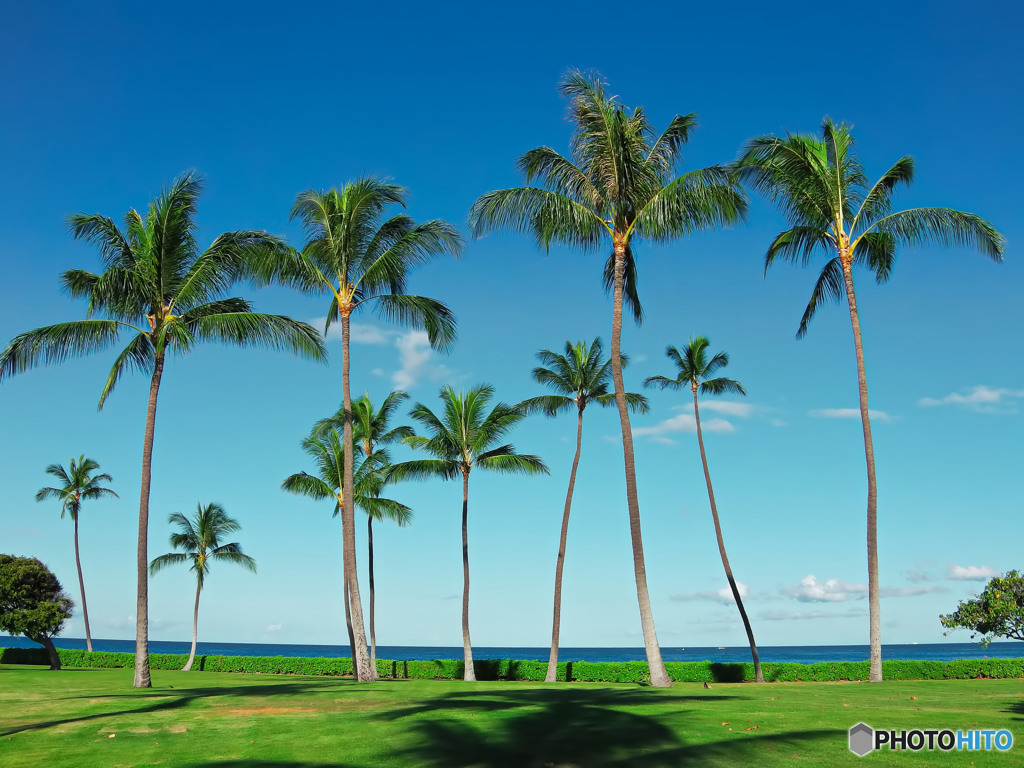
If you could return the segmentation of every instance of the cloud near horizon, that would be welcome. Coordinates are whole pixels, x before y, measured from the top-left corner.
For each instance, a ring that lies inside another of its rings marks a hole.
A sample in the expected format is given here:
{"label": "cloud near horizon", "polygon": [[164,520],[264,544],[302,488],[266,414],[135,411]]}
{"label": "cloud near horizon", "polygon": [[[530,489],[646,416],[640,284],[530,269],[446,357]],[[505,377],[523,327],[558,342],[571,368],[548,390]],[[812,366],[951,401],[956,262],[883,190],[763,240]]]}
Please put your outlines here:
{"label": "cloud near horizon", "polygon": [[835,578],[819,581],[812,573],[801,579],[799,585],[785,588],[785,592],[800,602],[842,602],[848,598],[861,599],[867,595],[867,585],[854,583],[847,583]]}
{"label": "cloud near horizon", "polygon": [[868,615],[868,610],[861,608],[849,608],[847,611],[837,613],[832,611],[817,610],[813,611],[776,610],[760,612],[758,619],[766,621],[779,621],[823,619],[861,618]]}
{"label": "cloud near horizon", "polygon": [[[715,602],[724,605],[735,605],[735,600],[730,587],[727,585],[721,589],[694,593],[690,593],[671,595],[670,599],[674,601],[707,600]],[[749,593],[749,588],[747,584],[737,581],[736,584],[741,598],[746,598]]]}
{"label": "cloud near horizon", "polygon": [[[851,419],[860,418],[860,410],[856,408],[830,408],[826,409],[817,409],[808,411],[808,415],[819,418],[842,419]],[[887,412],[871,409],[869,409],[869,418],[882,422],[892,421],[893,417]]]}
{"label": "cloud near horizon", "polygon": [[1024,390],[1014,390],[1006,388],[995,388],[982,385],[977,385],[969,388],[967,394],[953,393],[941,398],[921,397],[917,405],[928,407],[951,405],[959,406],[979,413],[1015,413],[1018,409],[1015,399],[1024,398]]}
{"label": "cloud near horizon", "polygon": [[952,564],[948,566],[948,578],[955,580],[962,580],[985,581],[999,575],[996,570],[988,566],[975,566],[973,565],[963,566]]}

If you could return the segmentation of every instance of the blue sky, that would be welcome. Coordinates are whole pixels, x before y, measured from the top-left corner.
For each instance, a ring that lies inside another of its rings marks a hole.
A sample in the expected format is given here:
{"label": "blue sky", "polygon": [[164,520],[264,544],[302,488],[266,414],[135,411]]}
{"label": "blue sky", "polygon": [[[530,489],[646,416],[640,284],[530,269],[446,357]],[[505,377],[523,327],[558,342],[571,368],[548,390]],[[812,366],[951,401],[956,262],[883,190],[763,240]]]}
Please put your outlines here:
{"label": "blue sky", "polygon": [[[1004,265],[964,249],[905,249],[887,286],[857,275],[878,465],[883,641],[941,641],[938,616],[981,588],[987,575],[1019,567],[1022,405],[1020,213],[1011,183],[1024,169],[1016,142],[1023,127],[1017,8],[908,1],[858,9],[809,3],[650,7],[623,14],[614,4],[520,4],[510,7],[312,4],[298,8],[185,2],[170,16],[147,4],[8,4],[0,13],[0,215],[3,225],[0,344],[30,328],[84,316],[84,307],[60,293],[57,278],[68,267],[99,268],[95,252],[66,235],[65,216],[81,210],[114,216],[147,204],[171,178],[194,167],[207,179],[199,217],[201,242],[229,229],[265,228],[301,245],[301,231],[287,217],[296,194],[369,174],[390,176],[410,189],[410,214],[463,224],[471,202],[487,190],[517,185],[514,158],[541,143],[566,152],[570,129],[556,83],[569,67],[598,70],[626,105],[643,105],[658,128],[677,113],[698,112],[701,124],[684,153],[688,169],[731,160],[745,140],[762,133],[815,130],[825,115],[851,123],[868,176],[877,176],[905,153],[917,159],[917,181],[897,196],[899,206],[944,205],[977,212],[993,221],[1009,241]],[[707,449],[729,553],[761,644],[867,643],[865,483],[857,398],[852,340],[846,307],[826,306],[799,343],[793,336],[817,272],[781,265],[762,277],[763,252],[784,221],[756,198],[746,225],[637,251],[646,322],[624,330],[628,387],[672,370],[662,350],[700,333],[732,357],[728,372],[750,395],[704,403]],[[208,346],[168,364],[157,417],[150,555],[167,552],[167,514],[217,500],[244,526],[238,539],[260,564],[259,575],[219,567],[204,590],[199,638],[220,641],[342,643],[340,528],[329,508],[278,491],[283,477],[307,467],[298,442],[314,420],[335,411],[340,400],[340,344],[326,367],[272,352]],[[137,504],[146,380],[126,378],[100,414],[95,405],[113,354],[31,371],[0,384],[3,445],[0,551],[40,557],[77,599],[71,525],[54,505],[34,502],[46,465],[85,453],[113,475],[120,498],[83,509],[81,543],[94,637],[133,638]],[[419,335],[362,314],[353,355],[353,387],[380,401],[396,384],[433,407],[440,386],[492,382],[500,399],[514,402],[541,392],[530,377],[536,351],[611,333],[611,304],[599,284],[603,259],[556,248],[545,256],[527,237],[504,233],[470,243],[462,260],[441,260],[415,273],[410,289],[448,302],[459,318],[459,342],[450,356],[431,353]],[[744,644],[743,627],[718,592],[725,588],[686,398],[658,391],[650,414],[634,420],[648,574],[659,637],[665,647]],[[550,478],[471,477],[472,638],[477,645],[543,645],[549,641],[552,579],[574,427],[572,420],[536,417],[516,430],[515,445],[548,461]],[[640,646],[616,414],[588,410],[566,565],[562,644]],[[378,643],[452,645],[460,643],[460,488],[431,481],[394,487],[393,496],[415,508],[412,527],[376,529]],[[183,568],[162,573],[150,582],[153,639],[188,638],[193,584]],[[238,286],[261,309],[311,321],[326,314],[326,299]]]}

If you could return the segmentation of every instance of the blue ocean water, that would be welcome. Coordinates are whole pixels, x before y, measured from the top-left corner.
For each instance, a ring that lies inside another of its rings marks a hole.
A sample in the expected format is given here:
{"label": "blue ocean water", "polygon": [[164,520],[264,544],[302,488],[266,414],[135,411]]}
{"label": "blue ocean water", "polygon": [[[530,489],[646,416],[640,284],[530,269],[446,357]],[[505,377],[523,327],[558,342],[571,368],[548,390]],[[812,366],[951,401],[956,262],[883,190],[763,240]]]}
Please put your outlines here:
{"label": "blue ocean water", "polygon": [[[975,643],[882,644],[882,659],[951,661],[956,659],[1009,658],[1024,658],[1024,644],[1017,642],[995,642],[984,648]],[[350,655],[349,645],[314,645],[198,642],[198,655],[321,657],[344,657]],[[861,661],[869,659],[868,645],[833,645],[829,646],[762,646],[758,649],[762,661],[810,663],[829,661]],[[751,661],[749,646],[720,648],[710,647],[675,648],[662,647],[664,661],[702,661],[735,662]],[[616,662],[646,660],[644,648],[562,647],[559,656],[561,661]],[[377,646],[377,656],[382,659],[410,660],[462,659],[462,647],[402,646]],[[473,647],[474,657],[480,659],[548,660],[549,648],[497,647]],[[93,639],[94,651],[135,652],[134,640]],[[149,641],[150,653],[189,653],[190,642]],[[25,638],[0,636],[0,647],[41,647]],[[85,649],[85,639],[55,638],[57,648]]]}

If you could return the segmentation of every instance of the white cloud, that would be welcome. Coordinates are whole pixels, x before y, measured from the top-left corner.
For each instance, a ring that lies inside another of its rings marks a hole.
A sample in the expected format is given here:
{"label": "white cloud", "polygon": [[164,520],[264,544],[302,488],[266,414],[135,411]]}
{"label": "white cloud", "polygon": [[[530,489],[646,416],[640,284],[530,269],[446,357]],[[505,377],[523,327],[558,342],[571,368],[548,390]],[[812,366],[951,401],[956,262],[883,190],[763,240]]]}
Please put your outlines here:
{"label": "white cloud", "polygon": [[[860,418],[860,410],[853,408],[832,408],[828,409],[818,409],[809,411],[808,414],[814,417],[838,419],[849,419]],[[884,422],[892,420],[892,416],[886,412],[882,411],[869,409],[869,418]]]}
{"label": "white cloud", "polygon": [[784,427],[788,424],[783,420],[774,418],[769,420],[770,426],[779,427]]}
{"label": "white cloud", "polygon": [[947,588],[936,586],[923,586],[919,587],[880,588],[880,597],[909,597],[935,593],[945,593],[949,591]]}
{"label": "white cloud", "polygon": [[[356,323],[350,323],[350,342],[360,344],[385,344],[399,334],[395,331],[382,329],[372,325]],[[342,341],[342,327],[340,321],[335,321],[326,332],[325,339],[329,341]],[[322,328],[326,321],[326,317],[317,317],[308,322],[316,328]]]}
{"label": "white cloud", "polygon": [[265,633],[273,633],[280,632],[283,628],[283,626],[280,622],[275,624],[270,624],[266,629]]}
{"label": "white cloud", "polygon": [[909,582],[916,583],[935,581],[937,577],[932,574],[920,571],[911,571],[904,574]]}
{"label": "white cloud", "polygon": [[654,442],[666,445],[677,445],[676,441],[661,435],[655,435],[650,438],[652,442]]}
{"label": "white cloud", "polygon": [[1008,413],[1017,411],[1017,404],[1013,401],[1020,398],[1024,398],[1024,390],[1013,390],[1005,388],[994,388],[983,385],[979,385],[969,388],[967,394],[953,393],[939,399],[926,397],[921,398],[917,403],[921,406],[930,407],[946,405],[957,405],[977,412],[990,413]]}
{"label": "white cloud", "polygon": [[984,581],[999,575],[996,570],[988,566],[978,566],[970,565],[966,566],[954,565],[948,565],[948,578],[955,580],[965,580]]}
{"label": "white cloud", "polygon": [[[674,432],[696,432],[696,421],[693,415],[682,413],[649,427],[641,427],[633,429],[634,436],[654,436]],[[731,423],[723,419],[714,418],[701,421],[703,431],[714,432],[731,432],[735,431]]]}
{"label": "white cloud", "polygon": [[847,583],[834,578],[823,581],[819,581],[814,575],[806,575],[797,586],[785,588],[787,593],[801,602],[842,602],[848,598],[861,599],[867,594],[867,586],[863,584]]}
{"label": "white cloud", "polygon": [[722,400],[709,400],[701,402],[700,406],[701,410],[715,412],[737,417],[745,418],[750,416],[754,411],[756,407],[751,404],[743,402]]}
{"label": "white cloud", "polygon": [[[718,590],[709,591],[694,593],[672,595],[670,599],[677,601],[687,601],[700,599],[713,601],[723,605],[735,605],[735,599],[730,588],[728,585]],[[749,591],[749,586],[737,580],[736,584],[741,598],[747,598]]]}
{"label": "white cloud", "polygon": [[760,620],[771,621],[783,621],[817,619],[825,618],[829,619],[862,617],[868,615],[868,611],[864,609],[852,608],[843,612],[823,611],[819,610],[813,611],[775,610],[762,612],[759,616]]}
{"label": "white cloud", "polygon": [[437,380],[449,375],[449,371],[446,367],[433,361],[434,353],[430,346],[427,332],[420,330],[413,330],[399,335],[394,342],[399,351],[399,361],[402,367],[392,375],[392,382],[397,389],[409,390],[422,378]]}

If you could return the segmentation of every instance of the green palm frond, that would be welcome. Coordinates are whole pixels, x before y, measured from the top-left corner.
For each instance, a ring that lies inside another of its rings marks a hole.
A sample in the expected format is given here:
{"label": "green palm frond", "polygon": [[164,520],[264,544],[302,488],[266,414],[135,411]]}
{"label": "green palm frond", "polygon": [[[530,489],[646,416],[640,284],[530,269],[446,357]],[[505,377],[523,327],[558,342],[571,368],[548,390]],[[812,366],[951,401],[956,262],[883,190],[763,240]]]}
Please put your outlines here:
{"label": "green palm frond", "polygon": [[800,338],[806,335],[810,321],[816,313],[818,305],[823,301],[831,301],[840,302],[845,295],[845,288],[840,259],[837,257],[826,263],[817,280],[810,299],[801,320],[796,336]]}
{"label": "green palm frond", "polygon": [[104,320],[83,320],[51,325],[21,334],[15,337],[0,355],[0,380],[8,376],[22,373],[41,364],[52,365],[63,363],[66,359],[105,350],[116,343],[123,324],[116,321]]}
{"label": "green palm frond", "polygon": [[189,562],[189,556],[184,553],[168,553],[157,557],[150,562],[149,571],[151,575],[158,573],[168,566]]}
{"label": "green palm frond", "polygon": [[319,477],[315,477],[305,472],[289,475],[281,484],[282,490],[299,495],[303,495],[316,500],[320,500],[328,498],[335,499],[335,489]]}
{"label": "green palm frond", "polygon": [[477,461],[478,465],[491,471],[510,474],[550,474],[546,464],[537,456],[507,452],[503,449],[514,450],[510,444],[479,455]]}
{"label": "green palm frond", "polygon": [[541,247],[548,251],[552,243],[589,250],[598,249],[608,233],[608,225],[589,208],[562,194],[539,188],[523,187],[490,192],[480,197],[472,206],[469,217],[469,227],[474,236],[478,238],[493,231],[509,229],[534,236]]}
{"label": "green palm frond", "polygon": [[542,395],[525,400],[519,403],[517,407],[521,409],[525,414],[529,414],[542,413],[549,416],[555,416],[577,404],[576,399],[562,395]]}
{"label": "green palm frond", "polygon": [[101,392],[98,406],[101,411],[106,400],[113,390],[126,368],[148,373],[152,371],[155,363],[155,351],[149,337],[143,334],[137,334],[126,346],[115,360],[107,379]]}
{"label": "green palm frond", "polygon": [[172,513],[169,517],[169,523],[179,529],[171,534],[170,541],[173,550],[183,550],[165,554],[153,559],[150,564],[150,573],[154,574],[168,566],[183,563],[191,563],[191,568],[196,574],[199,588],[202,589],[211,559],[222,560],[234,563],[256,572],[256,562],[249,556],[242,553],[241,547],[237,542],[221,543],[223,538],[240,530],[241,526],[235,519],[228,516],[221,505],[214,503],[204,505],[200,503],[197,507],[196,516],[191,519],[180,513]]}
{"label": "green palm frond", "polygon": [[889,235],[904,244],[914,246],[932,242],[945,246],[962,246],[975,247],[995,261],[1002,262],[1005,240],[990,222],[977,215],[946,208],[916,208],[890,214],[874,222],[866,232],[873,230]]}
{"label": "green palm frond", "polygon": [[703,336],[690,337],[682,349],[670,345],[666,347],[666,356],[676,365],[677,375],[674,379],[663,376],[654,376],[646,378],[643,385],[675,390],[696,387],[700,393],[714,395],[729,393],[745,395],[745,390],[740,383],[734,380],[720,377],[712,378],[714,373],[728,365],[730,356],[724,352],[718,352],[708,359],[709,339]]}
{"label": "green palm frond", "polygon": [[455,316],[449,308],[441,302],[427,297],[407,295],[392,294],[376,296],[376,305],[383,316],[388,320],[404,326],[423,327],[433,348],[440,350],[446,350],[452,347],[456,338],[456,327]]}
{"label": "green palm frond", "polygon": [[389,479],[394,481],[409,480],[419,480],[437,478],[448,480],[457,477],[461,471],[458,462],[439,459],[419,459],[399,463],[392,466],[389,475]]}
{"label": "green palm frond", "polygon": [[[642,324],[644,313],[639,297],[637,282],[638,278],[636,265],[631,246],[627,246],[625,253],[624,264],[623,289],[623,303],[630,311],[638,325]],[[607,294],[612,295],[614,290],[614,276],[615,256],[614,251],[606,260],[603,273],[603,284]]]}
{"label": "green palm frond", "polygon": [[638,212],[631,227],[641,235],[657,242],[667,242],[696,231],[706,230],[741,221],[745,218],[747,210],[747,198],[733,173],[720,165],[688,172],[659,189]]}
{"label": "green palm frond", "polygon": [[320,333],[306,323],[284,316],[245,312],[221,312],[207,315],[200,314],[193,320],[186,320],[188,326],[198,338],[227,342],[240,346],[256,346],[280,350],[288,350],[305,357],[325,362],[327,353]]}
{"label": "green palm frond", "polygon": [[551,148],[544,146],[526,152],[517,160],[517,168],[524,178],[528,187],[537,179],[551,191],[589,208],[599,210],[602,205],[600,194],[583,171],[566,158]]}
{"label": "green palm frond", "polygon": [[766,254],[764,270],[765,275],[777,257],[793,262],[799,261],[804,265],[808,264],[815,250],[820,247],[836,247],[837,243],[831,232],[813,227],[798,225],[777,235],[771,244]]}

